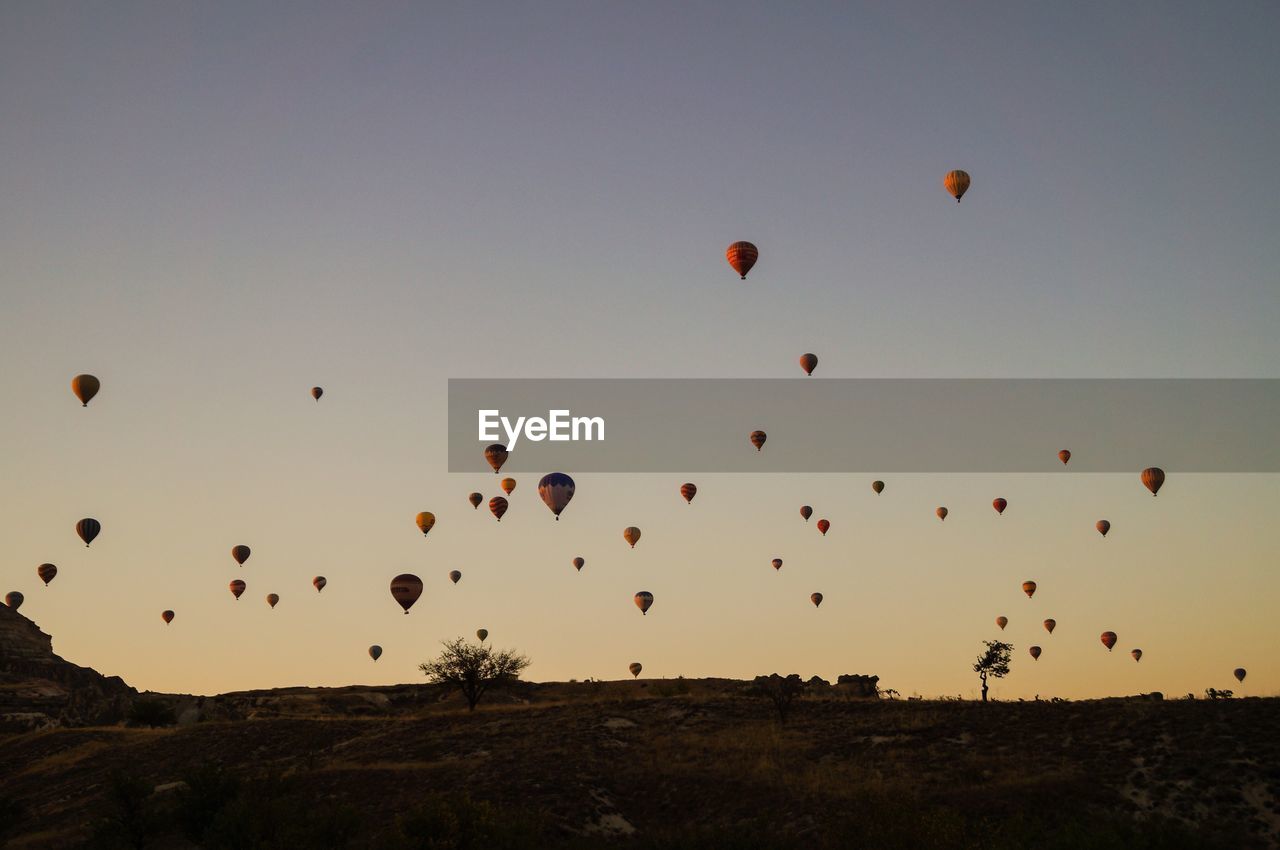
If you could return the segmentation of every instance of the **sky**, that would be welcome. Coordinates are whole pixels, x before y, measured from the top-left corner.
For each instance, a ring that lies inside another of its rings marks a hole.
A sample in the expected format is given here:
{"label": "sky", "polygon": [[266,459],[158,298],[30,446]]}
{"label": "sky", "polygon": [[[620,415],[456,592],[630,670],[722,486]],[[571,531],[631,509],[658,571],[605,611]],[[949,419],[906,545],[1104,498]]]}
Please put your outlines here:
{"label": "sky", "polygon": [[[797,377],[799,353],[818,353],[821,377],[1276,377],[1280,363],[1280,198],[1270,178],[1280,123],[1280,10],[1272,3],[875,4],[673,3],[26,3],[0,6],[0,540],[0,576],[65,657],[149,689],[202,693],[271,686],[411,682],[441,640],[487,628],[496,644],[528,653],[531,679],[620,678],[633,660],[654,676],[869,673],[904,694],[976,694],[971,664],[986,638],[1015,644],[1013,672],[992,695],[1084,697],[1231,686],[1250,694],[1280,694],[1277,556],[1280,482],[1275,475],[1173,475],[1156,501],[1129,475],[1072,475],[1047,456],[1044,475],[702,475],[693,505],[679,499],[680,476],[583,474],[564,520],[555,524],[523,474],[501,525],[465,501],[469,491],[497,492],[493,475],[446,472],[446,380],[465,377]],[[726,267],[723,248],[741,238],[759,245],[762,258],[744,283]],[[386,589],[401,571],[422,575],[427,591],[406,617]],[[102,378],[102,394],[82,410],[68,385],[82,371]],[[967,169],[974,184],[958,207],[941,187],[949,169]],[[83,515],[103,521],[102,537],[86,550],[72,530]],[[798,517],[802,503],[833,522],[826,539]],[[412,524],[421,509],[439,517],[426,540]],[[630,601],[643,588],[657,597],[646,617]],[[34,576],[46,560],[61,571],[47,589]],[[228,554],[239,542],[255,552],[243,569]],[[645,530],[634,551],[620,537],[628,524]],[[1097,642],[1103,628],[1121,636],[1114,654]],[[238,603],[225,588],[236,577],[249,584]],[[1114,526],[1105,541],[1092,527],[1104,515]]]}

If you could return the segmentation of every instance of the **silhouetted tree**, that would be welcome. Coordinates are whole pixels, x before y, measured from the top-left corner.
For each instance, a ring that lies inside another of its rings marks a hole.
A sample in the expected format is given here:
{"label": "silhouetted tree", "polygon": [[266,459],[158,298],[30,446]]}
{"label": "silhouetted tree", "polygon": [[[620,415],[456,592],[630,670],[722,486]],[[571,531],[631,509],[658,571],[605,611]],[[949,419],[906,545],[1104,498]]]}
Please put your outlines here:
{"label": "silhouetted tree", "polygon": [[988,678],[1002,678],[1009,673],[1012,645],[1001,641],[993,641],[989,640],[984,642],[986,649],[977,659],[972,669],[979,674],[982,684],[982,699],[985,703],[988,699]]}
{"label": "silhouetted tree", "polygon": [[772,702],[778,713],[780,723],[785,723],[791,704],[795,698],[804,693],[807,686],[797,673],[784,677],[777,674],[766,676],[757,676],[747,690],[749,695],[766,698]]}
{"label": "silhouetted tree", "polygon": [[1227,699],[1231,699],[1234,695],[1234,690],[1226,689],[1221,690],[1210,687],[1206,689],[1205,693],[1207,698],[1212,700]]}
{"label": "silhouetted tree", "polygon": [[166,701],[155,699],[139,699],[132,704],[128,717],[128,724],[135,727],[144,726],[151,728],[174,725],[177,721],[174,709]]}
{"label": "silhouetted tree", "polygon": [[518,679],[519,675],[530,663],[529,659],[510,650],[498,650],[486,644],[470,644],[460,637],[452,641],[443,641],[444,650],[438,659],[420,664],[420,669],[431,682],[459,689],[467,701],[469,710],[473,710],[482,697],[490,688],[503,685]]}

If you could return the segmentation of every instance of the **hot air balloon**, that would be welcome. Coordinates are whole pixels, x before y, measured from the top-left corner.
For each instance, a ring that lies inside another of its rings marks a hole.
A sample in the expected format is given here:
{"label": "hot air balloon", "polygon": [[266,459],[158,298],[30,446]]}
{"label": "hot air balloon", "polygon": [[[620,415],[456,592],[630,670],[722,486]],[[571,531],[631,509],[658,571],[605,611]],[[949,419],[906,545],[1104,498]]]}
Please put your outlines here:
{"label": "hot air balloon", "polygon": [[273,609],[278,603],[280,599],[279,594],[271,593],[266,596],[266,600],[269,606]]}
{"label": "hot air balloon", "polygon": [[82,374],[74,377],[71,383],[71,387],[75,395],[82,403],[82,407],[87,407],[88,403],[98,392],[100,388],[100,383],[99,379],[92,375],[86,374]]}
{"label": "hot air balloon", "polygon": [[539,482],[537,490],[539,495],[544,503],[553,513],[558,521],[561,513],[573,498],[576,486],[574,481],[569,475],[558,472],[553,472],[542,477]]}
{"label": "hot air balloon", "polygon": [[745,280],[747,274],[758,260],[758,249],[754,244],[744,241],[739,241],[731,244],[726,251],[726,258],[731,267],[739,274],[741,279]]}
{"label": "hot air balloon", "polygon": [[1165,474],[1162,469],[1155,467],[1150,467],[1142,471],[1141,476],[1141,480],[1144,486],[1151,492],[1153,496],[1157,495],[1165,480]]}
{"label": "hot air balloon", "polygon": [[46,587],[56,576],[57,572],[57,567],[50,563],[45,563],[37,566],[37,575]]}
{"label": "hot air balloon", "polygon": [[229,589],[237,601],[246,589],[246,583],[241,580],[232,580],[229,585]]}
{"label": "hot air balloon", "polygon": [[1112,650],[1117,641],[1117,634],[1111,631],[1106,631],[1101,634],[1100,639],[1103,645],[1110,651]]}
{"label": "hot air balloon", "polygon": [[637,607],[641,610],[642,614],[647,614],[647,611],[653,603],[654,598],[651,592],[645,591],[640,591],[634,595],[634,601]]}
{"label": "hot air balloon", "polygon": [[969,187],[971,182],[969,174],[962,170],[951,170],[944,178],[944,188],[959,202]]}
{"label": "hot air balloon", "polygon": [[251,549],[247,546],[242,544],[234,546],[231,550],[232,557],[241,567],[251,555]]}
{"label": "hot air balloon", "polygon": [[997,498],[992,503],[993,507],[998,514],[1002,515],[1007,506],[1007,500],[1003,498]]}
{"label": "hot air balloon", "polygon": [[433,513],[424,511],[417,514],[415,519],[417,527],[421,530],[422,534],[426,536],[436,523],[436,518]]}
{"label": "hot air balloon", "polygon": [[25,598],[21,592],[15,591],[11,591],[5,595],[5,604],[16,612],[21,606]]}
{"label": "hot air balloon", "polygon": [[368,649],[368,654],[374,662],[377,662],[380,657],[383,653],[382,647],[378,645],[371,645]]}
{"label": "hot air balloon", "polygon": [[807,505],[803,505],[800,509],[800,514],[805,521],[807,522],[813,514],[813,510],[811,506]]}
{"label": "hot air balloon", "polygon": [[452,570],[449,574],[449,578],[452,583],[457,584],[460,580],[462,576],[461,572],[457,570]]}
{"label": "hot air balloon", "polygon": [[84,542],[87,549],[101,531],[101,526],[100,522],[92,518],[85,518],[76,523],[76,529],[77,533]]}
{"label": "hot air balloon", "polygon": [[799,360],[800,366],[810,377],[818,364],[818,360],[817,356],[811,353],[806,353],[801,356]]}
{"label": "hot air balloon", "polygon": [[1023,582],[1022,589],[1028,598],[1032,598],[1037,588],[1037,585],[1035,581],[1028,580]]}
{"label": "hot air balloon", "polygon": [[1105,537],[1110,529],[1111,525],[1108,520],[1103,519],[1098,521],[1095,526],[1095,527],[1100,534]]}
{"label": "hot air balloon", "polygon": [[315,576],[312,582],[318,593],[324,589],[327,584],[327,579],[323,576]]}
{"label": "hot air balloon", "polygon": [[316,387],[311,388],[311,394],[314,400],[318,401],[320,399],[324,392],[322,388],[318,386],[314,386]]}
{"label": "hot air balloon", "polygon": [[484,642],[487,638],[489,634],[488,630],[483,628],[477,629],[476,636],[480,642]]}
{"label": "hot air balloon", "polygon": [[642,664],[638,662],[632,662],[628,668],[634,678],[638,678],[638,676],[642,671]]}
{"label": "hot air balloon", "polygon": [[1134,658],[1135,662],[1140,662],[1141,658],[1143,654],[1143,650],[1139,648],[1136,648],[1131,651],[1130,655]]}
{"label": "hot air balloon", "polygon": [[514,478],[506,477],[500,483],[501,488],[508,496],[512,493],[516,487],[517,482]]}
{"label": "hot air balloon", "polygon": [[751,433],[749,438],[752,445],[757,448],[758,453],[761,450],[767,439],[767,435],[764,431],[756,430]]}
{"label": "hot air balloon", "polygon": [[483,495],[479,492],[471,492],[468,497],[468,501],[472,504],[473,508],[478,509],[479,505],[483,502]]}
{"label": "hot air balloon", "polygon": [[680,493],[687,503],[691,503],[697,492],[697,487],[692,483],[683,483],[680,488]]}
{"label": "hot air balloon", "polygon": [[641,536],[641,530],[637,527],[632,526],[624,529],[623,536],[625,541],[629,544],[631,548],[634,548]]}
{"label": "hot air balloon", "polygon": [[1029,646],[1029,653],[1034,660],[1038,660],[1040,656],[1042,651],[1040,646]]}
{"label": "hot air balloon", "polygon": [[947,508],[940,506],[934,511],[940,520],[944,521],[949,513]]}
{"label": "hot air balloon", "polygon": [[[1246,678],[1247,672],[1245,668],[1236,668],[1233,672],[1234,676],[1239,683],[1243,683],[1244,679]],[[19,593],[19,597],[21,596]]]}
{"label": "hot air balloon", "polygon": [[499,443],[495,443],[486,447],[484,451],[484,456],[486,460],[493,469],[496,475],[509,456],[508,450],[505,445]]}
{"label": "hot air balloon", "polygon": [[824,538],[830,527],[830,522],[824,518],[818,521],[816,526]]}
{"label": "hot air balloon", "polygon": [[[573,558],[572,564],[579,573],[585,564],[585,560],[580,556]],[[638,536],[638,529],[637,534]]]}
{"label": "hot air balloon", "polygon": [[884,481],[878,480],[873,481],[871,486],[874,492],[878,495],[883,492],[885,486]]}
{"label": "hot air balloon", "polygon": [[161,616],[166,625],[171,623],[175,615],[174,611],[170,610],[166,610],[162,612]]}
{"label": "hot air balloon", "polygon": [[1071,457],[1071,451],[1064,449],[1059,451],[1057,456],[1061,462],[1065,465],[1067,464]]}
{"label": "hot air balloon", "polygon": [[402,574],[395,577],[391,582],[390,587],[391,593],[396,602],[400,604],[407,616],[409,610],[420,597],[423,589],[423,584],[420,578],[412,574]]}
{"label": "hot air balloon", "polygon": [[1005,616],[998,616],[995,621],[998,627],[1003,631],[1006,627],[1008,623],[1008,618]]}
{"label": "hot air balloon", "polygon": [[1056,620],[1052,619],[1046,619],[1043,623],[1044,628],[1051,635],[1056,627]]}
{"label": "hot air balloon", "polygon": [[775,571],[780,570],[783,565],[783,560],[780,558],[774,558],[771,563]]}
{"label": "hot air balloon", "polygon": [[815,592],[811,594],[810,599],[815,608],[820,606],[824,598],[823,594],[819,592]]}
{"label": "hot air balloon", "polygon": [[497,496],[489,500],[489,508],[491,512],[499,522],[508,509],[509,504],[505,497]]}

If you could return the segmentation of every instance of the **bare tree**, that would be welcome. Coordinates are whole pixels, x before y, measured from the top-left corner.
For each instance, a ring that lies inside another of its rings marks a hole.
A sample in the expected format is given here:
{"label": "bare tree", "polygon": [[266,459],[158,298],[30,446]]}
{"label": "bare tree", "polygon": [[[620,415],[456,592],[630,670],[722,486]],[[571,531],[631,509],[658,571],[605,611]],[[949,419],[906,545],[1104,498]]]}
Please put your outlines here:
{"label": "bare tree", "polygon": [[771,701],[778,713],[780,723],[785,723],[793,700],[805,692],[807,686],[797,673],[784,677],[776,673],[768,676],[757,676],[747,690],[748,694],[765,698]]}
{"label": "bare tree", "polygon": [[982,699],[985,703],[988,699],[988,678],[1002,678],[1008,674],[1013,645],[1000,641],[993,641],[989,640],[984,642],[986,649],[983,654],[979,655],[972,669],[979,674],[982,684]]}
{"label": "bare tree", "polygon": [[519,678],[519,674],[530,664],[529,659],[511,650],[498,650],[486,644],[469,644],[460,637],[454,640],[441,642],[445,649],[437,659],[420,664],[420,669],[431,682],[460,690],[467,701],[469,709],[473,711],[484,694],[491,688],[507,684]]}

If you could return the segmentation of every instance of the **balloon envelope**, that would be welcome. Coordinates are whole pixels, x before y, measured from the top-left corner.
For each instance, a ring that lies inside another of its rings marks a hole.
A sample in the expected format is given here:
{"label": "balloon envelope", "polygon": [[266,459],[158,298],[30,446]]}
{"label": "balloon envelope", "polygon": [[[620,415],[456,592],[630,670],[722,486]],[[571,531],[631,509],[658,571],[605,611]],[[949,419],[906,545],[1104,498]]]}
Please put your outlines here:
{"label": "balloon envelope", "polygon": [[1247,673],[1246,668],[1236,668],[1233,672],[1234,676],[1238,682],[1242,683],[1246,677]]}
{"label": "balloon envelope", "polygon": [[81,374],[73,378],[71,385],[73,392],[82,403],[82,407],[86,407],[89,402],[99,391],[100,387],[100,383],[99,379],[92,375],[86,374]]}
{"label": "balloon envelope", "polygon": [[473,507],[477,509],[479,505],[483,502],[483,495],[479,492],[473,492],[468,495],[468,500]]}
{"label": "balloon envelope", "polygon": [[638,677],[643,668],[639,662],[632,662],[628,668],[634,678]]}
{"label": "balloon envelope", "polygon": [[57,567],[50,563],[45,563],[37,566],[37,574],[40,579],[46,586],[56,577],[57,571]]}
{"label": "balloon envelope", "polygon": [[376,662],[383,653],[382,647],[378,645],[371,645],[368,650],[368,653],[372,660]]}
{"label": "balloon envelope", "polygon": [[1095,526],[1097,530],[1104,538],[1110,529],[1111,525],[1109,521],[1104,519],[1097,522]]}
{"label": "balloon envelope", "polygon": [[25,598],[21,592],[13,591],[6,594],[5,599],[5,604],[10,608],[16,611],[21,607]]}
{"label": "balloon envelope", "polygon": [[315,576],[312,582],[317,592],[321,592],[327,584],[327,579],[323,576]]}
{"label": "balloon envelope", "polygon": [[945,175],[944,180],[944,187],[959,203],[962,197],[968,189],[971,183],[971,179],[968,173],[962,170],[952,170]]}
{"label": "balloon envelope", "polygon": [[1117,641],[1117,634],[1111,631],[1106,631],[1101,634],[1100,639],[1103,645],[1110,651],[1112,650]]}
{"label": "balloon envelope", "polygon": [[92,518],[85,518],[76,523],[76,531],[87,547],[88,547],[99,534],[101,530],[101,526],[100,522]]}
{"label": "balloon envelope", "polygon": [[449,572],[449,578],[452,583],[457,584],[460,580],[462,576],[461,572],[457,570],[454,570]]}
{"label": "balloon envelope", "polygon": [[1059,451],[1057,455],[1059,459],[1064,465],[1067,464],[1071,457],[1071,451],[1064,449]]}
{"label": "balloon envelope", "polygon": [[738,241],[731,244],[726,251],[726,258],[731,267],[739,274],[741,279],[745,280],[746,276],[758,259],[758,249],[754,244],[744,241]]}
{"label": "balloon envelope", "polygon": [[477,630],[476,635],[478,640],[482,642],[486,640],[489,634],[487,629],[482,628]]}
{"label": "balloon envelope", "polygon": [[497,496],[489,500],[489,509],[499,522],[508,509],[509,504],[505,497]]}
{"label": "balloon envelope", "polygon": [[1157,467],[1151,467],[1144,470],[1141,474],[1141,480],[1144,486],[1151,492],[1153,496],[1157,495],[1165,480],[1165,474],[1163,470]]}
{"label": "balloon envelope", "polygon": [[1032,598],[1037,588],[1036,581],[1023,581],[1022,588],[1027,597]]}
{"label": "balloon envelope", "polygon": [[885,485],[883,481],[879,480],[874,480],[871,485],[873,490],[877,495],[883,492]]}
{"label": "balloon envelope", "polygon": [[574,558],[572,562],[574,567],[577,571],[581,571],[581,570],[585,564],[585,559],[580,556]]}
{"label": "balloon envelope", "polygon": [[815,592],[811,594],[810,599],[813,605],[816,607],[820,606],[824,598],[823,594],[819,592]]}
{"label": "balloon envelope", "polygon": [[266,600],[270,607],[273,608],[277,605],[280,599],[279,595],[274,593],[267,594]]}
{"label": "balloon envelope", "polygon": [[314,400],[318,401],[323,394],[323,390],[320,386],[316,386],[311,389],[311,394]]}
{"label": "balloon envelope", "polygon": [[935,512],[939,519],[944,521],[949,513],[947,508],[941,506],[936,509]]}
{"label": "balloon envelope", "polygon": [[241,580],[232,580],[229,585],[229,589],[237,601],[246,589],[246,583]]}
{"label": "balloon envelope", "polygon": [[547,507],[551,510],[558,520],[561,513],[573,498],[576,487],[574,480],[568,475],[560,472],[554,472],[546,475],[540,480],[537,488],[539,496]]}
{"label": "balloon envelope", "polygon": [[1029,646],[1029,652],[1031,656],[1034,660],[1038,660],[1038,659],[1041,654],[1041,647],[1037,646]]}
{"label": "balloon envelope", "polygon": [[783,560],[780,558],[774,558],[771,563],[775,570],[780,570],[783,565]]}
{"label": "balloon envelope", "polygon": [[1007,500],[1003,498],[996,498],[993,502],[993,507],[997,513],[1002,515],[1007,506]]}
{"label": "balloon envelope", "polygon": [[1140,662],[1141,658],[1143,654],[1143,650],[1139,648],[1134,648],[1136,649],[1131,650],[1131,655],[1136,662]]}
{"label": "balloon envelope", "polygon": [[818,521],[816,525],[817,529],[825,537],[826,534],[830,527],[830,522],[824,518]]}
{"label": "balloon envelope", "polygon": [[508,457],[508,451],[505,445],[497,443],[485,447],[484,456],[486,460],[493,469],[496,475]]}
{"label": "balloon envelope", "polygon": [[800,514],[805,521],[807,522],[813,514],[813,510],[811,506],[807,505],[803,505],[800,509]]}
{"label": "balloon envelope", "polygon": [[245,545],[237,545],[232,548],[231,553],[233,558],[239,565],[243,565],[251,555],[251,551],[249,547]]}
{"label": "balloon envelope", "polygon": [[634,548],[641,536],[641,530],[637,527],[632,526],[624,529],[623,536],[625,541],[629,544],[631,548]]}
{"label": "balloon envelope", "polygon": [[751,433],[749,438],[752,445],[757,448],[757,452],[761,450],[767,439],[767,435],[764,431],[756,430]]}
{"label": "balloon envelope", "polygon": [[422,594],[423,584],[418,576],[411,574],[402,574],[397,576],[391,581],[390,588],[391,593],[396,602],[404,609],[406,615]]}
{"label": "balloon envelope", "polygon": [[691,503],[697,492],[697,487],[692,483],[683,483],[680,488],[680,493],[687,503]]}
{"label": "balloon envelope", "polygon": [[1052,634],[1056,626],[1056,620],[1052,619],[1046,619],[1043,623],[1044,627],[1048,633]]}
{"label": "balloon envelope", "polygon": [[652,606],[654,597],[649,591],[640,591],[634,595],[634,601],[637,607],[641,610],[642,614],[647,614],[647,610]]}
{"label": "balloon envelope", "polygon": [[424,511],[417,514],[415,520],[417,526],[425,537],[432,528],[433,528],[436,522],[436,518],[433,513]]}
{"label": "balloon envelope", "polygon": [[1008,618],[1004,616],[998,616],[995,621],[998,626],[1001,630],[1005,629],[1008,623]]}
{"label": "balloon envelope", "polygon": [[167,624],[171,623],[175,615],[174,611],[170,610],[163,611],[161,616],[163,621]]}
{"label": "balloon envelope", "polygon": [[514,478],[506,477],[500,483],[501,489],[509,496],[514,490],[517,484],[516,480]]}
{"label": "balloon envelope", "polygon": [[806,353],[801,356],[799,362],[801,367],[810,377],[818,364],[818,360],[817,356],[811,353]]}

